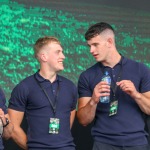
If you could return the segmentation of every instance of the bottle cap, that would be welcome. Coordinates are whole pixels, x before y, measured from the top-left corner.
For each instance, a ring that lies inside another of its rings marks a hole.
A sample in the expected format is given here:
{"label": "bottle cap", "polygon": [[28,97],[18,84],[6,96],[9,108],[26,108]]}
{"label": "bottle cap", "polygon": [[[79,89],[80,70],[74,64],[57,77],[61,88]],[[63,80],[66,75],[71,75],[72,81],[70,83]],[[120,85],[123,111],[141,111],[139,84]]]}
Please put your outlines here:
{"label": "bottle cap", "polygon": [[108,75],[108,71],[105,71],[105,75]]}

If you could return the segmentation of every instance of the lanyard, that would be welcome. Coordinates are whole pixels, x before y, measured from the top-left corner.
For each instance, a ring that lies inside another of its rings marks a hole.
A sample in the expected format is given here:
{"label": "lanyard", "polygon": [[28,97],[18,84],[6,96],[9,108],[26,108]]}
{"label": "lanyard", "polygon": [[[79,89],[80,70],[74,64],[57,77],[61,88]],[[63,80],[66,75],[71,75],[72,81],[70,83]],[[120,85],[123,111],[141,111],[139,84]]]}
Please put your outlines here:
{"label": "lanyard", "polygon": [[[113,97],[114,99],[112,100],[115,100],[115,94],[117,90],[117,86],[118,87],[116,83],[115,84],[114,88],[111,84],[111,88],[113,93]],[[119,82],[121,78],[122,72],[122,63],[121,66],[120,70],[118,74],[117,81],[115,82]]]}
{"label": "lanyard", "polygon": [[40,87],[44,93],[48,100],[53,110],[54,116],[56,112],[56,111],[57,97],[58,99],[59,90],[60,86],[59,88],[59,80],[58,82],[58,86],[56,92],[56,94],[54,104],[51,99],[44,88],[43,88],[39,82],[36,78],[34,74],[34,77],[37,83]]}
{"label": "lanyard", "polygon": [[[117,90],[118,85],[117,87],[116,82],[119,82],[121,78],[122,72],[122,67],[123,69],[122,65],[122,61],[121,63],[121,67],[119,71],[117,79],[114,86],[113,87],[111,83],[110,88],[112,89],[113,95],[113,100],[115,100],[115,96],[117,96],[115,94]],[[104,67],[103,69],[100,65],[101,72],[104,74]]]}

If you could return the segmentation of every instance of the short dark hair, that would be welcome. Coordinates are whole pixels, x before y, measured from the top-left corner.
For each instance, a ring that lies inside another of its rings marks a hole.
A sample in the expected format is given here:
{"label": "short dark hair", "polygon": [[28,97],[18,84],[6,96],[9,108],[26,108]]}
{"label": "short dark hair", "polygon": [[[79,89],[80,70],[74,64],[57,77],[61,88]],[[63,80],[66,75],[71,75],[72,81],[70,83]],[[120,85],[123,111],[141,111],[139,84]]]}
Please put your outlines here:
{"label": "short dark hair", "polygon": [[98,35],[105,30],[108,29],[112,30],[114,33],[114,31],[113,27],[109,24],[104,22],[99,22],[101,23],[97,23],[93,25],[89,28],[85,34],[85,39],[88,40],[89,40],[94,37]]}

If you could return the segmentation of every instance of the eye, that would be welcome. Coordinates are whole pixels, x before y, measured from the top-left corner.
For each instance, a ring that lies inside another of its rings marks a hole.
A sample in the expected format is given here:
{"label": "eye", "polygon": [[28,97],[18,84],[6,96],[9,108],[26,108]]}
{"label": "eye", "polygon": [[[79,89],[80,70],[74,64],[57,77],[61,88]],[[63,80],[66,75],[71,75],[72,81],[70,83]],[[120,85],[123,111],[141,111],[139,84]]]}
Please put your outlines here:
{"label": "eye", "polygon": [[93,46],[97,47],[99,44],[98,43],[94,43]]}
{"label": "eye", "polygon": [[60,50],[57,50],[56,53],[59,54],[60,52]]}
{"label": "eye", "polygon": [[62,50],[58,50],[57,49],[56,54],[58,54],[62,53],[63,55],[63,51]]}

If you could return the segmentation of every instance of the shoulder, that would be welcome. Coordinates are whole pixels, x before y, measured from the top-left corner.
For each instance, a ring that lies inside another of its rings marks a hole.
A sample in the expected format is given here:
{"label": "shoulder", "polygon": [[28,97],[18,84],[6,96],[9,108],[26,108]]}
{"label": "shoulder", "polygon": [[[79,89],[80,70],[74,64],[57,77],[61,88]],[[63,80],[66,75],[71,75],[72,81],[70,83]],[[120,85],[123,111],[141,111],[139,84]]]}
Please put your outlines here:
{"label": "shoulder", "polygon": [[74,82],[69,79],[63,76],[60,75],[58,76],[61,83],[66,84],[71,86],[75,86],[75,84],[73,83]]}
{"label": "shoulder", "polygon": [[21,83],[29,83],[35,81],[34,79],[34,75],[31,75],[27,77],[20,82]]}
{"label": "shoulder", "polygon": [[60,82],[60,87],[62,90],[63,92],[65,90],[66,92],[66,88],[69,93],[73,93],[76,94],[77,92],[77,87],[71,80],[66,78],[67,77],[59,76],[59,81],[60,79],[59,84]]}
{"label": "shoulder", "polygon": [[88,68],[84,71],[80,74],[82,75],[90,75],[97,72],[98,70],[99,72],[100,66],[99,68],[99,63],[97,63],[92,66]]}
{"label": "shoulder", "polygon": [[83,79],[91,80],[89,79],[93,80],[100,72],[100,67],[99,63],[97,63],[95,64],[81,73],[79,77],[79,80],[85,80]]}
{"label": "shoulder", "polygon": [[22,91],[26,92],[24,91],[28,91],[29,88],[33,89],[33,84],[34,86],[33,82],[35,82],[34,77],[32,74],[31,76],[29,76],[22,80],[14,87],[13,91],[17,92],[18,90],[18,92],[20,91],[24,92]]}
{"label": "shoulder", "polygon": [[123,63],[127,65],[125,66],[132,68],[134,70],[135,69],[139,71],[143,70],[147,69],[145,70],[149,69],[147,65],[146,67],[146,64],[143,63],[138,61],[127,58],[123,58],[125,59]]}
{"label": "shoulder", "polygon": [[34,75],[30,75],[32,76],[29,76],[19,82],[17,85],[21,85],[19,86],[24,85],[32,85],[32,82],[35,82],[34,77]]}

